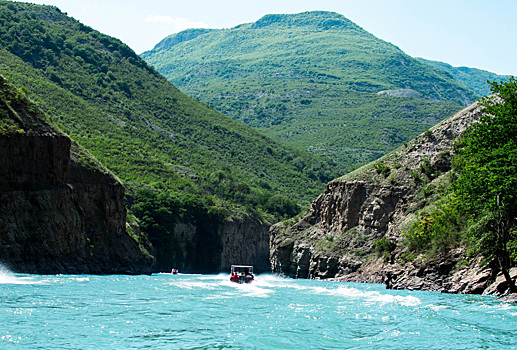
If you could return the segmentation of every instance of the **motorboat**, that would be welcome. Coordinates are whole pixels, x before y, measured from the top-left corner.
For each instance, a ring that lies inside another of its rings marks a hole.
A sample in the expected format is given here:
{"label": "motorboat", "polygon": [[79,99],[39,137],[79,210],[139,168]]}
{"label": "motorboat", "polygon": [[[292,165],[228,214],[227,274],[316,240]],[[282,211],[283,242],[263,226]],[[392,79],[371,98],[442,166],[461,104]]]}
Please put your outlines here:
{"label": "motorboat", "polygon": [[253,270],[253,266],[247,265],[231,265],[231,272],[230,281],[237,283],[251,283],[254,279]]}

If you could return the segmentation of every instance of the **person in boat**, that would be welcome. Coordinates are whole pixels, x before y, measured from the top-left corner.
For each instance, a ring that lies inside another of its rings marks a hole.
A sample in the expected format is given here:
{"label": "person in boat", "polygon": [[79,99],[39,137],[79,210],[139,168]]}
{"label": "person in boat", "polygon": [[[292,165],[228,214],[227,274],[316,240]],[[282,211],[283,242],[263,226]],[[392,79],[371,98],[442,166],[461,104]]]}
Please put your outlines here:
{"label": "person in boat", "polygon": [[232,276],[231,275],[230,281],[235,282],[239,282],[241,278],[242,273],[238,273],[236,270]]}
{"label": "person in boat", "polygon": [[253,274],[248,270],[250,269],[246,267],[244,270],[244,276],[251,276],[249,277],[254,278]]}

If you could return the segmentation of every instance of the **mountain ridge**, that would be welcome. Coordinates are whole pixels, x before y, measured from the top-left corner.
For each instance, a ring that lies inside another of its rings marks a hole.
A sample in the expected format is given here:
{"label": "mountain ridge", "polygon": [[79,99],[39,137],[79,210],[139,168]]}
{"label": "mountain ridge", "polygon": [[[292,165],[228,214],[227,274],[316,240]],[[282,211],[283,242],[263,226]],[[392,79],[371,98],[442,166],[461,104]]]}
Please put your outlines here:
{"label": "mountain ridge", "polygon": [[[183,91],[209,104],[229,116],[296,147],[332,157],[346,170],[375,159],[460,109],[459,104],[469,104],[479,96],[454,80],[448,73],[415,60],[390,43],[378,39],[340,14],[323,11],[315,11],[298,14],[267,15],[253,23],[242,24],[229,29],[215,29],[197,36],[193,39],[168,47],[165,42],[183,34],[172,35],[141,56]],[[380,90],[413,89],[427,98],[417,102],[411,98],[376,95]],[[350,137],[344,139],[337,134],[337,130]]]}
{"label": "mountain ridge", "polygon": [[490,86],[486,81],[508,81],[510,76],[511,75],[501,75],[485,70],[463,66],[455,67],[447,63],[438,61],[421,58],[416,57],[417,60],[441,69],[449,73],[456,80],[467,86],[481,96],[486,96],[490,95]]}
{"label": "mountain ridge", "polygon": [[[255,22],[240,24],[231,28],[225,29],[193,28],[184,30],[180,32],[169,35],[163,39],[150,50],[145,51],[140,55],[146,55],[153,51],[157,51],[160,49],[166,49],[179,44],[195,39],[199,36],[214,31],[224,31],[248,28],[253,29],[260,29],[271,26],[300,26],[311,25],[314,27],[325,30],[332,29],[353,29],[368,35],[372,35],[345,17],[335,12],[321,11],[308,11],[296,14],[269,14],[265,15]],[[324,22],[315,20],[318,16],[324,18]]]}
{"label": "mountain ridge", "polygon": [[270,26],[274,26],[276,25],[289,27],[298,26],[304,27],[307,26],[312,26],[323,30],[336,29],[347,29],[358,30],[365,32],[364,30],[354,23],[338,13],[327,11],[308,11],[294,14],[269,14],[265,15],[250,25],[250,29],[258,29]]}

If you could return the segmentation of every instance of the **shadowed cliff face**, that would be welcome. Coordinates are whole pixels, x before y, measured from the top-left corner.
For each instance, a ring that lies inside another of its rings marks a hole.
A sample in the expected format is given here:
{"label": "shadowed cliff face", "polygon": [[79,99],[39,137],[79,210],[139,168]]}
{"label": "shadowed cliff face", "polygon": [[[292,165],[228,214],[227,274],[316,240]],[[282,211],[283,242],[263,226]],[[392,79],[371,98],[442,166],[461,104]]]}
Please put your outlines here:
{"label": "shadowed cliff face", "polygon": [[235,264],[254,265],[254,273],[270,272],[271,270],[269,263],[269,224],[257,222],[249,218],[245,218],[224,223],[221,228],[221,240],[223,249],[221,250],[220,257],[221,271],[229,271],[230,265]]}
{"label": "shadowed cliff face", "polygon": [[270,272],[269,257],[269,224],[258,222],[246,216],[241,218],[215,223],[208,219],[189,222],[179,222],[175,224],[174,233],[167,241],[153,242],[154,249],[153,254],[156,258],[156,264],[153,269],[154,272],[169,272],[173,267],[184,273],[212,273],[229,272],[231,264],[238,264],[253,265],[256,273]]}
{"label": "shadowed cliff face", "polygon": [[305,216],[296,221],[279,223],[271,228],[270,258],[272,271],[295,278],[334,278],[344,281],[386,283],[387,287],[397,289],[417,289],[447,291],[457,293],[482,293],[493,277],[489,268],[478,266],[479,260],[465,266],[459,264],[465,256],[461,248],[435,257],[430,261],[414,261],[401,264],[399,258],[404,248],[394,249],[389,256],[379,257],[375,252],[375,242],[384,237],[391,242],[399,242],[416,212],[432,202],[426,196],[440,186],[447,186],[454,143],[457,138],[464,134],[466,127],[477,120],[481,114],[480,108],[473,104],[398,150],[373,163],[328,184],[326,191],[314,201]]}
{"label": "shadowed cliff face", "polygon": [[[0,167],[11,168],[9,175],[0,177],[3,189],[0,193],[0,261],[15,271],[33,273],[149,273],[152,259],[141,252],[136,242],[125,231],[126,213],[124,202],[124,187],[108,174],[103,174],[96,170],[87,169],[70,159],[70,140],[62,135],[0,137]],[[6,150],[14,152],[18,157],[12,158]]]}
{"label": "shadowed cliff face", "polygon": [[34,135],[28,136],[19,134],[7,136],[0,138],[0,153],[1,157],[0,178],[4,186],[8,184],[12,188],[27,186],[52,187],[62,187],[65,185],[69,160],[71,141],[68,137],[54,133],[48,132],[40,135]]}
{"label": "shadowed cliff face", "polygon": [[10,98],[0,101],[2,112],[2,126],[6,126],[0,134],[0,262],[16,272],[37,273],[127,273],[132,274],[147,273],[151,271],[152,257],[141,251],[137,243],[126,233],[126,211],[124,203],[124,188],[110,173],[85,156],[71,141],[68,137],[59,133],[33,113],[29,101],[21,97],[14,99],[11,88],[1,79],[1,94]]}

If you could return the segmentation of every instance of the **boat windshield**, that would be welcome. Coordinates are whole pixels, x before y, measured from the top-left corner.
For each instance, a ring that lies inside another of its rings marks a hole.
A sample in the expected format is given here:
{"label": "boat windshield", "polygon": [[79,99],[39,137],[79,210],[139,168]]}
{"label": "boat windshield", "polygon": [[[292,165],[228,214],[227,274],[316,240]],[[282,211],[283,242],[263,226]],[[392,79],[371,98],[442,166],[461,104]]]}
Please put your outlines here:
{"label": "boat windshield", "polygon": [[253,266],[247,265],[231,265],[231,273],[232,275],[244,273],[249,272],[247,273],[253,274]]}

